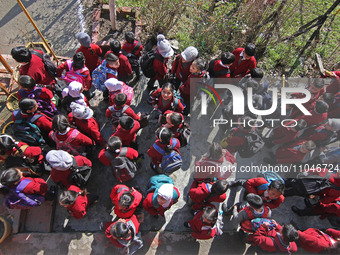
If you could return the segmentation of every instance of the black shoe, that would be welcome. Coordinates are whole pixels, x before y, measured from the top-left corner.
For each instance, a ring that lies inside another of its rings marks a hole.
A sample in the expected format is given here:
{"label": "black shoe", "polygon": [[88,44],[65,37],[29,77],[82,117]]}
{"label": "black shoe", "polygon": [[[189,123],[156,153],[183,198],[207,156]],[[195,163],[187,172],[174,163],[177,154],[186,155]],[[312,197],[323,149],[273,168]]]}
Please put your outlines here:
{"label": "black shoe", "polygon": [[291,207],[291,208],[294,213],[300,216],[304,216],[301,214],[301,211],[298,207],[294,206]]}
{"label": "black shoe", "polygon": [[308,207],[312,207],[312,205],[309,199],[308,198],[304,198],[304,202],[307,208]]}
{"label": "black shoe", "polygon": [[300,216],[314,216],[315,214],[312,209],[312,207],[307,208],[303,209],[299,209],[298,207],[294,206],[291,207],[291,208],[293,212]]}
{"label": "black shoe", "polygon": [[183,226],[184,224],[184,228],[185,227],[190,229],[189,223],[188,222],[184,222]]}
{"label": "black shoe", "polygon": [[54,185],[53,184],[47,192],[46,192],[45,196],[45,200],[49,201],[53,201],[55,198],[57,194],[57,187]]}

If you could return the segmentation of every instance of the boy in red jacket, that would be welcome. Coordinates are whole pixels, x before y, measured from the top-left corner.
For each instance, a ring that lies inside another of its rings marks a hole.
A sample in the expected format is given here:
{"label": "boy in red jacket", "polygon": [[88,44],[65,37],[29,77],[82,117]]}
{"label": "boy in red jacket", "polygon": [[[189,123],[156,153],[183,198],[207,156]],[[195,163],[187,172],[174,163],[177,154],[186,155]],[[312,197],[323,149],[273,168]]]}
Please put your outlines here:
{"label": "boy in red jacket", "polygon": [[115,136],[119,137],[122,142],[123,147],[124,146],[128,146],[133,148],[138,149],[138,145],[136,142],[136,134],[138,131],[140,127],[140,125],[138,121],[132,119],[131,117],[127,116],[122,116],[119,121],[119,125],[116,130],[111,136]]}
{"label": "boy in red jacket", "polygon": [[239,78],[243,77],[247,74],[253,69],[256,68],[257,63],[255,57],[254,58],[255,52],[255,45],[251,43],[249,43],[244,47],[246,48],[239,48],[235,49],[232,53],[235,57],[235,61],[233,63],[230,67],[231,75],[232,78]]}
{"label": "boy in red jacket", "polygon": [[298,231],[299,235],[299,241],[300,245],[305,251],[313,253],[319,253],[323,252],[327,250],[331,251],[334,247],[335,248],[339,246],[340,235],[340,231],[338,230],[333,229],[329,228],[324,232],[318,229],[312,228],[308,228],[307,230],[303,231]]}
{"label": "boy in red jacket", "polygon": [[143,46],[140,42],[135,39],[135,34],[131,31],[125,33],[125,40],[126,40],[122,47],[122,52],[123,50],[124,54],[128,56],[131,67],[134,72],[135,72],[137,80],[139,80],[140,76],[140,71],[139,67],[140,67],[139,63],[139,59],[141,56],[141,51],[143,50]]}
{"label": "boy in red jacket", "polygon": [[229,78],[230,76],[230,66],[235,60],[235,56],[234,54],[229,52],[222,53],[221,58],[222,59],[215,59],[210,61],[209,64],[209,69],[208,69],[210,77],[213,78]]}

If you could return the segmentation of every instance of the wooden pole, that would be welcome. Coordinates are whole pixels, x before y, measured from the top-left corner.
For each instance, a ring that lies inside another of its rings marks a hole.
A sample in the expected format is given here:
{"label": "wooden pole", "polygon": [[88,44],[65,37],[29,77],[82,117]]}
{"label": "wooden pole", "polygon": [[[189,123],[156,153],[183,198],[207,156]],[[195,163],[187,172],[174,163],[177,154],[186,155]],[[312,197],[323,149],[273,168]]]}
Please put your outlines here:
{"label": "wooden pole", "polygon": [[109,7],[110,15],[111,27],[113,31],[116,31],[117,30],[116,25],[116,9],[115,0],[109,0]]}
{"label": "wooden pole", "polygon": [[13,70],[12,69],[8,64],[4,58],[2,57],[1,52],[0,50],[0,61],[6,69],[10,74],[13,74]]}
{"label": "wooden pole", "polygon": [[19,5],[22,9],[33,26],[41,38],[48,49],[51,53],[53,57],[57,63],[58,65],[58,59],[54,52],[53,51],[50,47],[48,43],[40,31],[31,17],[24,6],[20,0],[17,0],[17,1]]}

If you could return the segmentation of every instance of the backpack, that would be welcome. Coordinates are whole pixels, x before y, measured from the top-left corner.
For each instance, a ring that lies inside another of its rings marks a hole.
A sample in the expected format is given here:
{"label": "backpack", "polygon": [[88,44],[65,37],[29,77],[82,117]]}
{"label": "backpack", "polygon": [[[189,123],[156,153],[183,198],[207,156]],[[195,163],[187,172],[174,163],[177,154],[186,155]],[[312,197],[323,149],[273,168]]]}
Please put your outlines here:
{"label": "backpack", "polygon": [[82,147],[84,146],[77,146],[77,147],[71,144],[73,140],[77,137],[80,132],[76,129],[73,129],[70,133],[66,140],[62,141],[59,140],[56,135],[56,133],[54,130],[50,135],[53,141],[54,140],[56,142],[56,146],[57,150],[63,150],[75,156],[79,155],[81,151],[82,152],[86,150]]}
{"label": "backpack", "polygon": [[129,53],[126,51],[122,49],[123,54],[127,57],[132,68],[133,67],[138,67],[139,65],[138,59],[136,55],[134,54],[137,52],[141,45],[141,42],[138,42],[135,47],[134,47],[130,53]]}
{"label": "backpack", "polygon": [[164,171],[166,173],[171,173],[181,168],[182,166],[182,160],[181,155],[176,151],[172,149],[177,145],[177,139],[173,138],[172,139],[173,143],[172,148],[170,151],[171,152],[167,152],[160,147],[155,143],[153,146],[155,150],[161,154],[162,154],[162,161],[160,165],[160,169]]}
{"label": "backpack", "polygon": [[26,194],[22,192],[26,187],[32,181],[28,179],[24,179],[14,188],[13,189],[9,189],[9,193],[6,196],[4,203],[5,206],[10,209],[22,209],[20,210],[28,209],[39,206],[43,203],[45,199],[44,196],[37,194]]}
{"label": "backpack", "polygon": [[252,220],[254,219],[260,219],[267,218],[270,210],[267,206],[264,206],[264,211],[261,217],[259,218],[255,218],[255,217],[251,209],[247,206],[245,208],[240,211],[244,210],[247,214],[248,216],[248,220],[243,220],[245,221],[240,222],[240,226],[243,231],[250,233],[254,233],[256,230],[256,229],[254,230],[253,224]]}
{"label": "backpack", "polygon": [[164,184],[173,184],[174,186],[174,182],[171,177],[168,176],[163,174],[159,174],[161,175],[156,175],[151,177],[147,185],[146,193],[150,193],[157,190],[158,189]]}
{"label": "backpack", "polygon": [[74,184],[80,188],[84,188],[87,182],[90,177],[92,170],[93,169],[89,166],[78,166],[77,163],[76,159],[73,157],[73,161],[71,169],[72,170],[68,178]]}
{"label": "backpack", "polygon": [[190,141],[191,131],[189,125],[187,123],[183,123],[182,127],[178,129],[179,134],[180,134],[178,138],[180,142],[181,146],[182,147],[186,146],[189,142]]}
{"label": "backpack", "polygon": [[67,110],[67,113],[69,113],[73,110],[70,107],[70,106],[72,102],[76,102],[78,100],[83,98],[79,96],[80,97],[73,97],[68,94],[68,95],[63,98],[61,102],[61,105],[66,112]]}
{"label": "backpack", "polygon": [[225,68],[218,71],[214,71],[214,66],[216,61],[218,61],[218,59],[214,59],[209,62],[209,64],[208,71],[211,78],[216,78],[220,76],[225,75],[229,73],[230,73],[230,69],[229,68]]}
{"label": "backpack", "polygon": [[124,83],[121,90],[119,91],[109,92],[109,105],[113,105],[114,104],[114,100],[115,96],[119,93],[123,93],[127,95],[127,98],[126,105],[131,105],[131,103],[133,99],[134,95],[134,91],[132,87],[129,86]]}
{"label": "backpack", "polygon": [[84,86],[85,82],[85,79],[87,75],[81,74],[83,73],[89,69],[85,66],[82,68],[78,70],[73,70],[73,61],[71,60],[66,60],[66,61],[69,71],[66,72],[65,75],[62,75],[62,79],[66,82],[69,83],[73,81],[76,81],[80,83]]}
{"label": "backpack", "polygon": [[256,219],[252,219],[251,222],[252,231],[255,232],[256,232],[256,231],[259,227],[265,223],[269,223],[269,231],[274,229],[275,228],[275,224],[274,224],[273,220],[265,218],[254,218]]}
{"label": "backpack", "polygon": [[114,157],[109,151],[105,151],[105,156],[110,160],[111,164],[112,172],[116,179],[120,182],[125,182],[130,180],[134,178],[137,172],[137,168],[135,164],[130,160],[126,157],[127,153],[127,147],[123,147],[117,157]]}
{"label": "backpack", "polygon": [[118,125],[120,117],[125,116],[126,116],[125,112],[129,107],[128,105],[124,105],[123,108],[118,110],[113,106],[108,107],[108,108],[111,112],[111,120],[114,125]]}
{"label": "backpack", "polygon": [[33,50],[32,52],[31,50],[31,54],[33,54],[37,56],[42,59],[42,60],[44,64],[45,69],[49,75],[50,76],[55,79],[57,71],[57,67],[53,62],[48,54],[42,54],[38,52]]}
{"label": "backpack", "polygon": [[260,176],[265,178],[268,182],[268,183],[263,184],[257,187],[258,190],[267,190],[269,186],[271,183],[272,182],[277,180],[282,182],[284,185],[285,181],[284,180],[278,173],[274,172],[265,172],[261,174],[260,175]]}
{"label": "backpack", "polygon": [[239,132],[237,132],[238,135],[245,138],[246,140],[245,144],[238,149],[238,154],[239,152],[240,157],[244,158],[248,158],[253,156],[264,147],[265,144],[263,140],[257,133],[257,132],[252,129],[249,133]]}
{"label": "backpack", "polygon": [[27,118],[23,118],[20,110],[16,110],[12,113],[15,119],[13,126],[14,135],[16,139],[24,142],[32,146],[39,146],[45,144],[45,141],[41,133],[40,129],[34,122],[44,115],[40,114],[37,114]]}
{"label": "backpack", "polygon": [[142,55],[140,62],[140,65],[144,75],[145,76],[148,78],[154,78],[156,74],[156,73],[153,67],[154,59],[158,58],[157,59],[163,62],[164,60],[164,58],[160,55],[156,53],[156,50],[151,50]]}

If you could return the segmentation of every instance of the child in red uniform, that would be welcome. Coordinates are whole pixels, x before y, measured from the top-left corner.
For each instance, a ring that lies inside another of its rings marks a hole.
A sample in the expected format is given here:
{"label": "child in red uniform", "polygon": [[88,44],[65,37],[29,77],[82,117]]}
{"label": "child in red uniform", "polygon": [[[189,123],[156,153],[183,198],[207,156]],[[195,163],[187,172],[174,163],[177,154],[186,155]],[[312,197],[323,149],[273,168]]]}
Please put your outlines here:
{"label": "child in red uniform", "polygon": [[164,112],[166,123],[161,126],[163,126],[171,130],[173,135],[173,137],[178,138],[180,141],[181,143],[179,129],[184,125],[188,126],[188,124],[184,123],[184,119],[182,114],[180,113],[169,110],[168,110]]}
{"label": "child in red uniform", "polygon": [[127,105],[131,105],[133,99],[134,93],[133,88],[130,87],[123,82],[121,81],[119,81],[115,78],[111,78],[107,80],[106,80],[104,84],[107,89],[108,89],[109,95],[109,104],[110,106],[114,104],[114,99],[118,93],[123,93],[127,95],[127,99],[126,103]]}
{"label": "child in red uniform", "polygon": [[151,90],[154,88],[155,81],[158,80],[160,86],[161,86],[166,82],[167,66],[167,62],[170,57],[174,54],[174,52],[169,42],[165,37],[164,35],[160,34],[157,37],[157,45],[156,56],[153,62],[153,68],[155,72],[155,76],[151,78],[150,79],[147,84],[148,84],[148,89]]}
{"label": "child in red uniform", "polygon": [[77,49],[76,53],[81,52],[82,52],[85,58],[85,64],[91,74],[92,72],[100,63],[101,62],[99,57],[102,55],[102,51],[100,47],[98,45],[94,44],[91,43],[91,39],[89,35],[85,33],[81,32],[80,32],[76,34],[76,38],[81,45],[80,48]]}
{"label": "child in red uniform", "polygon": [[184,226],[192,229],[192,231],[191,235],[196,239],[201,240],[205,240],[213,238],[216,235],[220,235],[222,234],[220,230],[219,221],[219,213],[217,209],[212,205],[209,205],[204,208],[200,211],[196,213],[193,219],[189,221],[184,223]]}
{"label": "child in red uniform", "polygon": [[34,79],[37,84],[50,85],[51,85],[56,82],[55,81],[54,77],[51,77],[45,68],[45,66],[41,57],[34,54],[34,52],[36,52],[42,56],[43,56],[43,52],[39,50],[29,51],[26,47],[22,46],[19,47],[16,47],[11,50],[11,54],[14,60],[22,64],[19,71],[20,75],[28,75]]}
{"label": "child in red uniform", "polygon": [[293,121],[289,122],[284,126],[279,126],[275,128],[274,128],[273,132],[272,143],[275,144],[285,144],[295,140],[298,135],[300,130],[306,128],[307,124],[305,120],[301,119],[299,121],[298,119],[296,126],[292,127],[293,126],[289,127],[291,125],[295,123]]}
{"label": "child in red uniform", "polygon": [[327,121],[328,116],[327,111],[328,113],[329,106],[327,103],[322,100],[317,100],[312,111],[310,111],[311,115],[304,115],[304,116],[300,118],[303,119],[307,122],[307,126],[310,126],[318,124],[324,122],[326,119]]}
{"label": "child in red uniform", "polygon": [[143,242],[141,237],[141,233],[139,231],[140,223],[135,215],[131,215],[133,216],[129,219],[119,219],[118,221],[105,223],[104,227],[105,229],[105,236],[119,249],[121,254],[133,254],[143,246]]}
{"label": "child in red uniform", "polygon": [[256,232],[248,237],[248,241],[254,246],[258,247],[262,250],[269,252],[291,253],[297,251],[297,246],[295,242],[299,237],[298,231],[290,224],[285,224],[283,227],[275,222],[276,227],[270,231],[268,222],[263,224],[256,230]]}
{"label": "child in red uniform", "polygon": [[264,203],[262,205],[267,206],[271,209],[273,209],[279,207],[280,205],[284,200],[283,191],[284,193],[284,187],[285,187],[283,182],[279,180],[275,180],[270,183],[263,177],[255,177],[257,178],[252,178],[247,180],[245,184],[245,187],[248,194],[251,193],[259,195],[262,199]]}
{"label": "child in red uniform", "polygon": [[210,61],[209,63],[209,67],[208,71],[211,78],[229,78],[230,76],[230,66],[235,60],[235,55],[232,53],[230,52],[229,52],[222,53],[221,58],[222,59],[215,59]]}
{"label": "child in red uniform", "polygon": [[113,136],[119,137],[121,141],[123,146],[128,146],[133,148],[138,149],[138,145],[136,142],[136,134],[138,131],[140,127],[140,125],[138,121],[132,119],[131,117],[127,116],[122,116],[119,121],[119,125],[116,130],[112,135]]}
{"label": "child in red uniform", "polygon": [[339,230],[332,229],[330,228],[328,229],[324,232],[318,229],[312,228],[308,228],[307,230],[303,231],[298,231],[299,235],[299,243],[302,248],[306,251],[312,253],[320,253],[329,251],[330,252],[334,249],[339,249],[340,234]]}
{"label": "child in red uniform", "polygon": [[71,126],[67,119],[64,115],[56,115],[53,119],[52,123],[52,127],[53,131],[51,131],[49,135],[52,140],[56,142],[56,146],[58,150],[64,150],[72,155],[76,156],[81,154],[86,155],[87,146],[88,147],[93,145],[93,141],[88,137],[80,132],[76,129]]}
{"label": "child in red uniform", "polygon": [[230,67],[231,75],[232,78],[239,78],[243,77],[247,74],[253,69],[256,68],[257,63],[255,57],[254,58],[255,50],[255,45],[251,43],[249,43],[244,47],[246,48],[239,48],[235,49],[232,53],[235,57],[235,61],[233,63]]}
{"label": "child in red uniform", "polygon": [[172,65],[172,68],[171,73],[173,77],[172,83],[174,84],[176,90],[177,90],[181,82],[183,83],[187,80],[189,75],[190,75],[190,67],[193,61],[197,58],[198,54],[198,50],[194,47],[192,46],[188,46],[181,54],[177,55]]}
{"label": "child in red uniform", "polygon": [[142,214],[142,203],[143,195],[138,191],[134,188],[130,188],[125,185],[121,184],[118,184],[112,189],[110,197],[114,206],[114,213],[120,218],[131,218],[134,214],[138,216]]}
{"label": "child in red uniform", "polygon": [[[156,130],[155,134],[157,139],[155,142],[156,146],[157,145],[162,149],[166,151],[172,149],[176,151],[180,154],[179,150],[180,146],[180,141],[176,138],[172,138],[172,134],[170,130],[164,127],[161,127]],[[150,165],[156,172],[159,167],[159,165],[162,161],[163,157],[164,156],[153,147],[155,146],[151,146],[147,152],[152,161]]]}
{"label": "child in red uniform", "polygon": [[226,192],[228,188],[228,182],[225,180],[219,180],[215,182],[198,182],[195,179],[191,185],[189,192],[189,195],[191,199],[194,203],[192,207],[195,211],[199,210],[206,206],[208,204],[206,203],[217,202],[222,203],[226,198]]}
{"label": "child in red uniform", "polygon": [[51,175],[51,179],[57,184],[61,184],[67,188],[72,184],[69,178],[70,173],[72,172],[73,160],[75,160],[77,164],[77,166],[87,166],[92,167],[92,162],[88,159],[87,158],[80,155],[76,156],[71,156],[68,152],[61,150],[50,150],[46,155],[46,160],[51,167],[52,168]]}
{"label": "child in red uniform", "polygon": [[68,211],[72,217],[79,220],[85,216],[90,205],[98,200],[98,196],[94,195],[90,196],[91,195],[87,194],[86,190],[82,190],[78,187],[73,185],[70,185],[67,190],[62,192],[59,196],[59,204],[64,207],[66,207]]}
{"label": "child in red uniform", "polygon": [[99,124],[97,122],[93,117],[93,111],[91,108],[72,102],[70,106],[72,110],[72,112],[68,114],[68,119],[69,123],[76,126],[78,130],[95,141],[96,145],[105,146],[105,141],[100,132]]}

